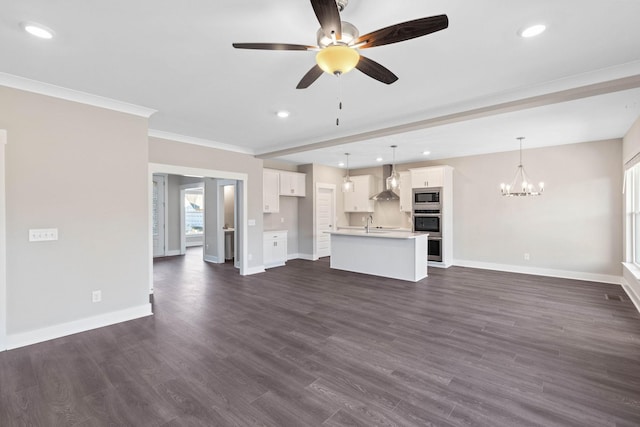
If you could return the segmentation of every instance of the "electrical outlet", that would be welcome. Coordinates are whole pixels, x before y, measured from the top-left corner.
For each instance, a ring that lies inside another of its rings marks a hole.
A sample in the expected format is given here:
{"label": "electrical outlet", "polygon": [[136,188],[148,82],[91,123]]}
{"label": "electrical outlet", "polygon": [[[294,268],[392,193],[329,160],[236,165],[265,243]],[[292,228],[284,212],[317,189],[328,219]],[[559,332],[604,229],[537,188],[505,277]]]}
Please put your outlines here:
{"label": "electrical outlet", "polygon": [[528,253],[524,253],[524,260],[529,261],[530,259],[530,254]]}
{"label": "electrical outlet", "polygon": [[252,260],[252,255],[250,252],[248,255],[248,259],[249,261]]}
{"label": "electrical outlet", "polygon": [[101,294],[101,290],[96,290],[92,292],[92,302],[95,303],[100,302],[102,298]]}
{"label": "electrical outlet", "polygon": [[284,223],[285,221],[284,217],[281,217],[281,223]]}
{"label": "electrical outlet", "polygon": [[29,242],[46,241],[53,241],[58,240],[58,228],[54,228],[50,229],[29,229]]}

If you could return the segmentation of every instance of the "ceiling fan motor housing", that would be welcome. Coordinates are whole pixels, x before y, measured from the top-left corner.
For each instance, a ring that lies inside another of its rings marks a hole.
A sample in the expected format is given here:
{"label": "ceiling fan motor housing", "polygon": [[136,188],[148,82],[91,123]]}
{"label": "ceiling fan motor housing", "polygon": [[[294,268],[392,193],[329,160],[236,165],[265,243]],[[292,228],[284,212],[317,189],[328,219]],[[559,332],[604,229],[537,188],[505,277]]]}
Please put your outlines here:
{"label": "ceiling fan motor housing", "polygon": [[336,3],[339,11],[341,12],[345,9],[348,4],[348,0],[336,0]]}

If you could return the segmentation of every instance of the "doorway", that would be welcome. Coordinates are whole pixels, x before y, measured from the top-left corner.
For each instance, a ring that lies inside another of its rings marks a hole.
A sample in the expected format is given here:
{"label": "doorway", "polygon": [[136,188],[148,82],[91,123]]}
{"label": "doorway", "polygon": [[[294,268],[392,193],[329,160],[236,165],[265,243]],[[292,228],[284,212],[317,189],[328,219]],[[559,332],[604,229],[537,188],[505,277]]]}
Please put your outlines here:
{"label": "doorway", "polygon": [[[234,196],[235,225],[234,229],[235,233],[234,240],[235,245],[234,256],[234,264],[239,270],[239,275],[245,275],[249,274],[247,251],[248,240],[246,227],[248,222],[247,217],[247,208],[248,204],[246,188],[247,174],[234,172],[178,166],[173,165],[150,163],[149,168],[150,179],[155,174],[162,174],[177,175],[189,177],[203,177],[205,184],[205,204],[207,199],[206,194],[206,183],[208,179],[223,180],[230,180],[235,186]],[[149,215],[151,224],[153,220],[153,180],[149,179]],[[150,291],[153,292],[153,257],[149,256],[149,270]],[[153,253],[153,237],[150,232],[149,244],[150,252]],[[206,231],[207,227],[205,219],[204,229],[205,237],[205,249],[206,247]]]}
{"label": "doorway", "polygon": [[6,130],[0,129],[0,351],[7,350],[6,333],[7,312],[6,265],[6,205],[5,174],[5,148],[7,140],[7,135]]}
{"label": "doorway", "polygon": [[335,198],[336,186],[332,184],[327,184],[317,183],[316,188],[315,229],[316,257],[319,258],[330,256],[331,252],[331,240],[330,235],[325,232],[334,231],[335,217]]}
{"label": "doorway", "polygon": [[152,197],[152,226],[153,248],[153,257],[166,256],[166,245],[167,241],[166,230],[166,176],[161,174],[154,174],[152,180],[153,184]]}

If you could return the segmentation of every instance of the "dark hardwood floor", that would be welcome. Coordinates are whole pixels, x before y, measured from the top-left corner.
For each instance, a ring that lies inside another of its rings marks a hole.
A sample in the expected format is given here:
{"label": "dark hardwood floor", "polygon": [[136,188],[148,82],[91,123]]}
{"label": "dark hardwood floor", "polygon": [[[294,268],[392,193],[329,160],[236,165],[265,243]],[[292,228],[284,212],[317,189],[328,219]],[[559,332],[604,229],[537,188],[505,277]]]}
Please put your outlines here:
{"label": "dark hardwood floor", "polygon": [[462,268],[430,269],[430,276],[417,284],[330,270],[327,260],[314,262],[295,260],[259,275],[241,278],[230,264],[209,265],[202,262],[197,248],[184,256],[155,261],[154,316],[0,353],[0,426],[8,426],[364,426],[640,426],[640,316],[619,286]]}

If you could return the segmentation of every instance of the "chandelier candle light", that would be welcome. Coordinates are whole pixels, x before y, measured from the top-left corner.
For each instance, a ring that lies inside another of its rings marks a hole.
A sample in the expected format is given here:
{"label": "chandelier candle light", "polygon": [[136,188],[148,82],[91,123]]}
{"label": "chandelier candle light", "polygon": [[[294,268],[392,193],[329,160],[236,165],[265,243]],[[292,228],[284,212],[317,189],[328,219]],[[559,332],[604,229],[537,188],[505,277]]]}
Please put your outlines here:
{"label": "chandelier candle light", "polygon": [[518,137],[520,145],[520,161],[516,171],[515,175],[511,184],[500,183],[501,193],[504,196],[536,196],[541,195],[544,190],[544,183],[540,182],[537,188],[532,184],[524,168],[522,160],[522,141],[525,137]]}

